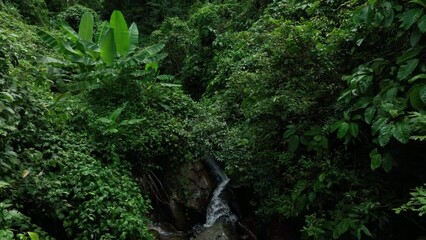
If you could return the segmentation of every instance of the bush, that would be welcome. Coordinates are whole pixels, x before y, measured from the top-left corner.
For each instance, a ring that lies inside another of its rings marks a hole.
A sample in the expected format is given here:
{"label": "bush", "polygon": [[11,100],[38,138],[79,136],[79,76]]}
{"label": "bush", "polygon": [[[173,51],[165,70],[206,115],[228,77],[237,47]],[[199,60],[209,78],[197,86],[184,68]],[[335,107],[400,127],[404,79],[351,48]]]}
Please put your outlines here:
{"label": "bush", "polygon": [[[77,31],[79,27],[80,22],[82,15],[86,12],[88,12],[95,16],[95,19],[99,19],[95,11],[82,5],[77,4],[66,8],[66,9],[60,12],[56,17],[58,22],[65,22],[69,24],[73,29]],[[97,22],[99,21],[94,21]]]}
{"label": "bush", "polygon": [[[33,24],[44,24],[48,23],[48,10],[46,4],[43,0],[15,0],[9,2],[11,3],[17,7],[20,13],[28,23]],[[6,0],[7,3],[10,0]]]}

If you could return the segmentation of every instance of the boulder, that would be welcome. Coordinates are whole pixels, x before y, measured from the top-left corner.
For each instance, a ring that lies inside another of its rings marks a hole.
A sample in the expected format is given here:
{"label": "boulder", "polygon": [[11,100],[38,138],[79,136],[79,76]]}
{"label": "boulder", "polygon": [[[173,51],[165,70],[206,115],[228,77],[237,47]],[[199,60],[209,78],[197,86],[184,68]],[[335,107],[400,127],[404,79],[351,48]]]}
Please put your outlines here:
{"label": "boulder", "polygon": [[153,225],[148,227],[149,232],[152,234],[155,240],[188,240],[188,235],[180,231],[178,231],[172,226],[167,223],[159,223],[155,225]]}
{"label": "boulder", "polygon": [[169,208],[175,221],[175,226],[180,230],[188,229],[194,224],[200,221],[204,221],[205,212],[212,193],[215,187],[215,182],[208,170],[201,161],[196,163],[187,163],[183,165],[176,171],[174,173],[170,172],[168,176],[165,176],[166,184],[167,188],[170,189]]}
{"label": "boulder", "polygon": [[235,233],[232,225],[223,223],[216,223],[210,227],[206,229],[197,236],[196,236],[195,240],[236,240],[238,239]]}
{"label": "boulder", "polygon": [[209,201],[210,196],[215,187],[210,175],[208,171],[202,163],[198,162],[182,166],[180,170],[180,175],[178,181],[180,186],[182,190],[181,195],[178,201],[185,206],[193,209],[200,213],[204,214],[206,208]]}

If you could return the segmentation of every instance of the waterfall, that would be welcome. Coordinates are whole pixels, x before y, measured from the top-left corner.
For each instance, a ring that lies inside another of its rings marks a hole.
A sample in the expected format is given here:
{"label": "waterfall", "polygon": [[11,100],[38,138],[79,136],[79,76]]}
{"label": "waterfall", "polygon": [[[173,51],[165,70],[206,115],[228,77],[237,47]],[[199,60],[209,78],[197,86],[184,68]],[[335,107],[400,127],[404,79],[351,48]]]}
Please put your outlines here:
{"label": "waterfall", "polygon": [[208,157],[206,160],[207,163],[216,177],[218,182],[218,185],[214,191],[211,199],[207,209],[206,218],[206,223],[202,226],[209,227],[218,221],[230,223],[233,223],[237,221],[236,215],[232,213],[229,206],[227,202],[224,198],[224,192],[230,180],[220,167],[212,157]]}

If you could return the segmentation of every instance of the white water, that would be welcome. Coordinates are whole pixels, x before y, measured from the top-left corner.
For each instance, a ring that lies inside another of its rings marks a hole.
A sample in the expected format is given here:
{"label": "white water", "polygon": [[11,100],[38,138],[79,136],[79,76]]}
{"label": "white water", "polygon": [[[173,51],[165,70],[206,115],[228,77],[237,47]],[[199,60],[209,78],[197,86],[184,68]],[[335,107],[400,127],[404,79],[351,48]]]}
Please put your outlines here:
{"label": "white water", "polygon": [[212,158],[207,158],[207,162],[216,176],[219,183],[214,192],[207,209],[206,218],[206,223],[202,226],[206,227],[210,227],[219,220],[222,222],[233,223],[237,221],[236,215],[232,213],[228,204],[223,197],[223,193],[230,180],[217,164]]}

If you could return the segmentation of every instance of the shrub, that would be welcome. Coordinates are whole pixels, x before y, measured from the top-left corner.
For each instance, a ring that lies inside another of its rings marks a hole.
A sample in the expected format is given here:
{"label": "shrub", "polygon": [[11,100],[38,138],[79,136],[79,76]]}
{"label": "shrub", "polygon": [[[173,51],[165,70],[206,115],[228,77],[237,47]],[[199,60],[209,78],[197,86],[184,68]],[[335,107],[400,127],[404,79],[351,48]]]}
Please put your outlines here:
{"label": "shrub", "polygon": [[[10,2],[17,7],[20,13],[28,23],[33,24],[44,24],[48,22],[48,10],[44,0],[15,0]],[[5,1],[8,2],[9,0]]]}
{"label": "shrub", "polygon": [[65,10],[64,10],[59,13],[56,18],[58,22],[65,22],[69,25],[75,30],[79,29],[79,25],[81,18],[85,12],[91,13],[95,18],[97,21],[98,19],[96,12],[90,8],[88,8],[82,5],[78,4],[67,7]]}

